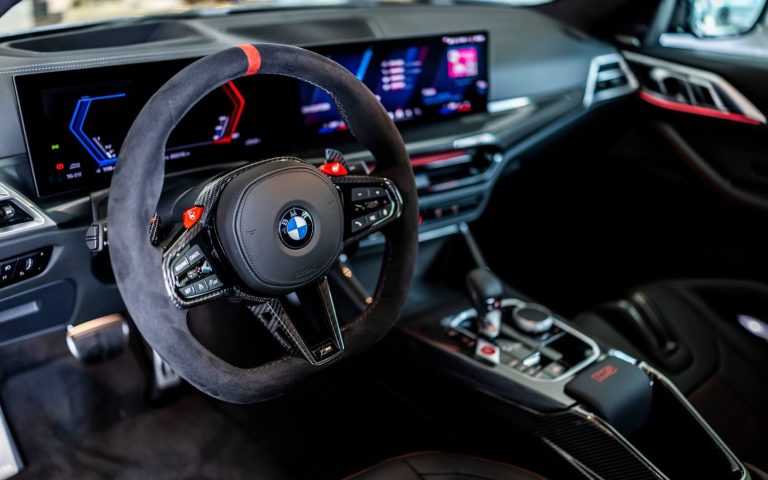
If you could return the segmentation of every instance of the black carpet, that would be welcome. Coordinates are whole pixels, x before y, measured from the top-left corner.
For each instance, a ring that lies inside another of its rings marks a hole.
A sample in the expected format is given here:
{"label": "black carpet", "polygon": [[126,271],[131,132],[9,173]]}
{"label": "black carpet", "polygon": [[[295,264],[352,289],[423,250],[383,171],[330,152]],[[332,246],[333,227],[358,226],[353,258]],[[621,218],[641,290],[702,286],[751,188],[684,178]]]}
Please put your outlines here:
{"label": "black carpet", "polygon": [[308,385],[283,397],[263,404],[244,406],[223,404],[192,390],[164,407],[150,407],[145,403],[143,378],[135,359],[125,352],[119,357],[97,366],[83,366],[67,355],[10,376],[0,390],[6,416],[27,467],[17,479],[239,479],[338,479],[392,456],[419,450],[462,450],[462,442],[428,414],[358,367],[358,362],[348,362]]}
{"label": "black carpet", "polygon": [[165,407],[152,409],[143,401],[143,379],[136,363],[130,355],[125,354],[100,366],[84,367],[69,357],[64,357],[40,367],[20,373],[8,379],[2,389],[3,407],[27,467],[17,478],[21,480],[38,479],[228,479],[249,478],[274,479],[287,478],[280,468],[271,461],[271,456],[221,413],[210,400],[197,393],[190,394]]}

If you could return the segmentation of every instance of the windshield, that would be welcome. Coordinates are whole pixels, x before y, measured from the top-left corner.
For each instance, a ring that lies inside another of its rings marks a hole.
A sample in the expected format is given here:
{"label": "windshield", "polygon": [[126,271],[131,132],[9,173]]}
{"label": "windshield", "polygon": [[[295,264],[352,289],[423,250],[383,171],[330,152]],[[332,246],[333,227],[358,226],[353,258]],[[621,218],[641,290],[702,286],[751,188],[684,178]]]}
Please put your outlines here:
{"label": "windshield", "polygon": [[[380,3],[376,0],[0,0],[0,36],[7,35],[44,27],[55,27],[143,17],[153,15],[195,14],[206,15],[224,14],[233,9],[281,8],[302,7],[317,7],[335,5],[369,5]],[[530,6],[546,3],[552,0],[452,0],[461,2],[495,3],[513,6]],[[425,0],[384,0],[388,3],[425,3]],[[453,1],[439,0],[434,4],[449,4]],[[17,4],[6,12],[7,5]]]}
{"label": "windshield", "polygon": [[[195,12],[203,14],[222,14],[233,8],[253,8],[319,6],[359,3],[353,0],[172,0],[9,0],[11,4],[19,2],[0,17],[0,34],[8,34],[48,26],[61,26],[152,15],[168,15]],[[0,16],[3,9],[4,1],[0,1]]]}

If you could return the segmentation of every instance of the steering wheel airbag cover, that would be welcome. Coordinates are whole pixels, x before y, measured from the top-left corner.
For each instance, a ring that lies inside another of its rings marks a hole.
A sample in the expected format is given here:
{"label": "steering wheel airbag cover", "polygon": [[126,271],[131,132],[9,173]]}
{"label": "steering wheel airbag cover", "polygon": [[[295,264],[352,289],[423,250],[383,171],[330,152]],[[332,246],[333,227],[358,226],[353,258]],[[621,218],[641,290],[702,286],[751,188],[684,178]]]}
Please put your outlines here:
{"label": "steering wheel airbag cover", "polygon": [[[256,292],[275,295],[295,290],[318,278],[328,270],[341,252],[343,235],[343,212],[336,189],[330,181],[314,167],[302,161],[286,158],[262,163],[233,179],[225,188],[219,201],[216,219],[222,244],[231,264],[245,283]],[[312,220],[312,234],[305,247],[294,249],[290,248],[281,241],[278,227],[282,214],[295,207],[306,211]]]}
{"label": "steering wheel airbag cover", "polygon": [[201,390],[222,400],[239,403],[258,402],[284,393],[289,386],[317,371],[303,360],[287,355],[268,364],[246,369],[234,367],[215,356],[195,340],[189,331],[186,311],[177,309],[167,295],[163,281],[161,252],[148,242],[147,228],[161,194],[164,177],[164,149],[169,134],[175,125],[196,102],[218,86],[247,74],[275,74],[297,78],[316,85],[330,93],[357,140],[374,155],[378,173],[389,178],[399,187],[404,203],[402,216],[383,230],[387,240],[382,271],[372,304],[359,317],[342,326],[347,347],[340,359],[361,350],[383,337],[395,324],[409,291],[418,244],[417,197],[410,163],[401,138],[387,113],[372,93],[343,67],[319,55],[292,46],[264,44],[255,46],[233,47],[195,62],[170,79],[148,102],[138,116],[126,137],[112,182],[108,208],[111,259],[118,285],[129,313],[145,339],[182,377]]}

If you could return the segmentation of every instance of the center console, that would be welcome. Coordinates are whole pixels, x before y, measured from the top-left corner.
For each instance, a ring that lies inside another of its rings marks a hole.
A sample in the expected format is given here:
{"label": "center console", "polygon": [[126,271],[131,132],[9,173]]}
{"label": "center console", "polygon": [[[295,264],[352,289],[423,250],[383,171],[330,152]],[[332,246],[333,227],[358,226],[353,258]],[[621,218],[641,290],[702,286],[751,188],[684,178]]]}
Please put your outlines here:
{"label": "center console", "polygon": [[739,479],[750,478],[747,470],[674,385],[656,369],[620,351],[608,347],[583,332],[572,323],[503,283],[484,266],[470,271],[465,279],[470,306],[443,313],[419,315],[408,320],[404,329],[420,358],[426,358],[441,374],[503,402],[505,418],[516,427],[536,436],[586,478],[710,478]]}

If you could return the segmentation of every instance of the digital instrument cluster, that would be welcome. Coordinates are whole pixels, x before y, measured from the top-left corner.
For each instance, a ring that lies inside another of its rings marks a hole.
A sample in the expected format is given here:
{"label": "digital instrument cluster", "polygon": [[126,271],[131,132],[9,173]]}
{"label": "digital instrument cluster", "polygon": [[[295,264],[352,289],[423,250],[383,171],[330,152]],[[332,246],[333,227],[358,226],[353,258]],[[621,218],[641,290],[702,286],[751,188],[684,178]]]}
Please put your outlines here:
{"label": "digital instrument cluster", "polygon": [[[148,99],[171,77],[194,59],[186,59],[17,76],[15,81],[29,154],[38,194],[44,196],[75,191],[88,191],[108,186],[124,138],[134,119]],[[331,139],[326,134],[344,135],[347,127],[329,96],[317,87],[281,77],[258,75],[230,82],[213,91],[194,106],[179,123],[167,142],[164,161],[168,170],[178,170],[215,163],[253,159],[272,153],[289,154],[303,147],[320,146]],[[345,66],[371,89],[396,123],[421,123],[486,111],[488,86],[487,65],[487,33],[468,34],[378,41],[311,48]]]}

